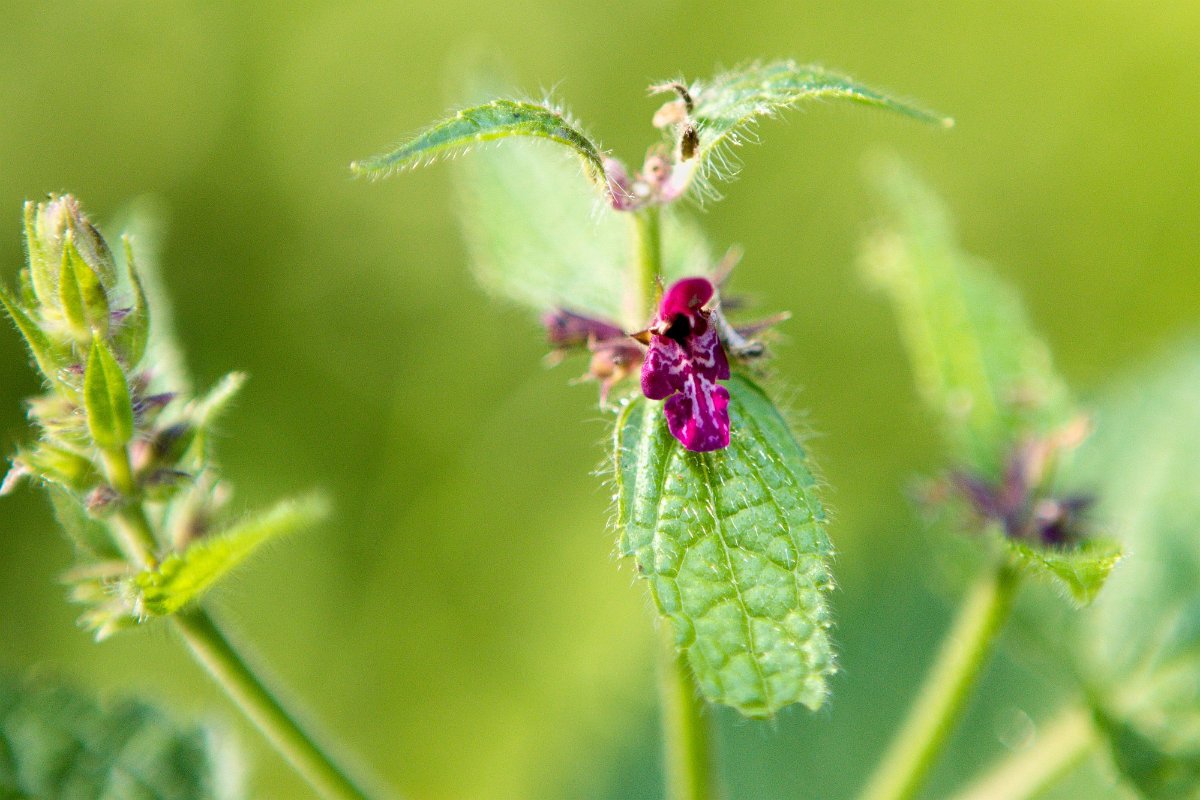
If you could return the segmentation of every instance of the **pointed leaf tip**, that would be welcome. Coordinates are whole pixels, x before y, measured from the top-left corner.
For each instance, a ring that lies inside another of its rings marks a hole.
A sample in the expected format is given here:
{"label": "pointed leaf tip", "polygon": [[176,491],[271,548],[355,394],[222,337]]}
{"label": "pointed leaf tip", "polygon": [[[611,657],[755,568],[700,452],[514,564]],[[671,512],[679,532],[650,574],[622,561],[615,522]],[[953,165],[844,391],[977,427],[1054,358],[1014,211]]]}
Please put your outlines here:
{"label": "pointed leaf tip", "polygon": [[463,109],[452,116],[427,128],[391,152],[352,162],[351,169],[356,174],[377,177],[463,152],[473,144],[513,137],[531,137],[549,140],[568,147],[581,159],[589,179],[597,185],[606,186],[604,162],[599,147],[561,112],[545,105],[505,99],[499,99],[486,104]]}

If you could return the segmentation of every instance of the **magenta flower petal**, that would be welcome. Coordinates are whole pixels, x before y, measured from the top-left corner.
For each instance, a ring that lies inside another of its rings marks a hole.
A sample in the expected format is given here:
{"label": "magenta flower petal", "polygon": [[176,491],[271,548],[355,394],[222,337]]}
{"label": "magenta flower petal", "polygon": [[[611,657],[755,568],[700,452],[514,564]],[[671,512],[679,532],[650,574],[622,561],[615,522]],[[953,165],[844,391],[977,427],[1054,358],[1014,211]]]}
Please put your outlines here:
{"label": "magenta flower petal", "polygon": [[641,373],[642,390],[646,397],[656,400],[667,399],[664,408],[671,434],[689,450],[703,452],[724,448],[729,445],[728,391],[716,382],[730,378],[729,365],[717,332],[703,306],[713,297],[713,285],[705,278],[686,278],[672,285],[663,296],[656,319],[650,329],[651,339]]}

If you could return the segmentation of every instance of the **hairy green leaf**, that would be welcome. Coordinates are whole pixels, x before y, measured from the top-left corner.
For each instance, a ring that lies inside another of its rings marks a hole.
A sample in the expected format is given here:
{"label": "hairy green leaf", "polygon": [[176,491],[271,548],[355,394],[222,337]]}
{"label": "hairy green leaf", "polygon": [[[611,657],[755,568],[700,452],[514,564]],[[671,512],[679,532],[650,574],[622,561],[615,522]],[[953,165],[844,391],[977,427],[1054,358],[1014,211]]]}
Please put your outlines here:
{"label": "hairy green leaf", "polygon": [[616,467],[621,553],[634,559],[658,607],[669,622],[705,697],[753,717],[766,717],[796,701],[815,709],[823,703],[835,661],[828,635],[830,620],[825,596],[832,582],[827,562],[832,550],[825,532],[825,517],[805,452],[769,399],[749,379],[736,374],[729,382],[732,441],[728,448],[708,453],[687,452],[670,434],[660,404],[638,398],[625,406],[616,428]]}
{"label": "hairy green leaf", "polygon": [[843,99],[900,113],[918,120],[950,127],[953,121],[859,83],[850,78],[815,65],[801,65],[789,59],[765,63],[755,62],[719,75],[709,82],[696,82],[689,90],[695,106],[690,116],[697,129],[698,139],[694,160],[702,185],[714,178],[726,178],[736,173],[737,166],[730,149],[752,139],[757,121],[811,100]]}
{"label": "hairy green leaf", "polygon": [[32,681],[0,675],[0,798],[49,800],[83,798],[121,798],[131,800],[229,800],[242,794],[237,786],[239,770],[224,757],[212,732],[196,726],[180,726],[156,708],[139,701],[102,702],[73,689],[44,680]]}
{"label": "hairy green leaf", "polygon": [[40,304],[49,307],[57,307],[57,270],[59,266],[45,250],[37,230],[38,204],[27,200],[24,206],[24,229],[28,263],[28,272],[31,289]]}
{"label": "hairy green leaf", "polygon": [[1067,388],[1054,371],[1048,347],[1034,334],[1016,293],[997,279],[983,263],[960,251],[945,210],[937,198],[906,169],[894,162],[880,171],[880,183],[889,205],[890,221],[869,243],[864,259],[870,276],[891,298],[922,398],[940,415],[956,457],[992,479],[999,477],[1004,459],[1022,438],[1044,436],[1064,426],[1075,415]]}
{"label": "hairy green leaf", "polygon": [[131,291],[133,302],[114,337],[115,344],[124,356],[131,369],[136,367],[141,361],[146,352],[150,334],[150,315],[144,287],[136,265],[132,242],[129,236],[122,236],[125,271],[125,275]]}
{"label": "hairy green leaf", "polygon": [[131,441],[134,431],[134,418],[129,388],[124,372],[106,343],[97,336],[93,341],[86,368],[84,382],[84,399],[88,428],[97,446],[106,449],[122,448]]}
{"label": "hairy green leaf", "polygon": [[560,111],[545,105],[521,101],[498,99],[485,104],[463,109],[451,117],[431,126],[391,152],[355,162],[350,166],[355,173],[378,176],[456,154],[475,144],[512,137],[529,137],[545,139],[566,146],[579,157],[590,180],[595,184],[606,185],[603,159],[597,145]]}
{"label": "hairy green leaf", "polygon": [[191,544],[182,553],[170,555],[155,569],[143,571],[134,577],[134,586],[138,596],[136,606],[139,614],[158,616],[173,614],[198,599],[226,575],[242,563],[267,542],[315,523],[326,513],[326,504],[317,497],[282,502],[265,512],[253,515],[220,533],[208,535]]}
{"label": "hairy green leaf", "polygon": [[63,382],[59,373],[64,364],[63,356],[42,329],[15,297],[10,294],[7,288],[0,287],[0,302],[17,329],[24,339],[39,370],[49,382],[62,386]]}
{"label": "hairy green leaf", "polygon": [[99,276],[88,264],[78,250],[72,236],[68,232],[63,241],[63,257],[59,279],[59,300],[65,318],[78,341],[88,342],[93,334],[104,336],[108,331],[110,312],[106,293]]}
{"label": "hairy green leaf", "polygon": [[1077,606],[1086,606],[1092,602],[1123,555],[1120,546],[1115,542],[1105,539],[1089,539],[1068,547],[1033,546],[1024,542],[1006,539],[1006,545],[1013,560],[1022,568],[1038,576],[1049,580],[1068,594]]}

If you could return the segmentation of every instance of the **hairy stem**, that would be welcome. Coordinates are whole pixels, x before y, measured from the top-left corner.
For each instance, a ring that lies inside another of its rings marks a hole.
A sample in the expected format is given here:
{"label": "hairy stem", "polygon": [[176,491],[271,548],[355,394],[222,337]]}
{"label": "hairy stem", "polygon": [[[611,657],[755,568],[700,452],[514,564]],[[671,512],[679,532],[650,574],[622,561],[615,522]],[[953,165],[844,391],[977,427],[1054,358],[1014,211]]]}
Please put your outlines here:
{"label": "hairy stem", "polygon": [[630,298],[629,319],[625,321],[631,330],[640,330],[653,315],[653,299],[656,295],[662,278],[662,256],[660,210],[658,206],[651,204],[633,213],[636,241],[636,257],[634,264],[636,271],[629,283]]}
{"label": "hairy stem", "polygon": [[299,774],[326,800],[364,800],[368,797],[311,737],[305,733],[276,697],[252,670],[204,610],[198,608],[181,612],[173,617],[173,622],[193,655],[221,688]]}
{"label": "hairy stem", "polygon": [[955,798],[955,800],[1026,800],[1037,796],[1067,774],[1089,754],[1099,742],[1091,714],[1083,707],[1074,707],[1067,710],[1045,726],[1045,730],[1030,747],[1012,755],[991,769]]}
{"label": "hairy stem", "polygon": [[685,655],[676,648],[669,631],[664,627],[660,652],[660,686],[661,710],[664,740],[664,759],[667,800],[710,800],[714,797],[711,758],[711,724],[704,714],[704,702],[699,696]]}
{"label": "hairy stem", "polygon": [[1005,564],[999,564],[989,568],[967,595],[940,652],[908,714],[867,786],[861,795],[862,800],[907,800],[915,795],[930,771],[979,675],[993,644],[1009,613],[1019,582],[1017,573]]}

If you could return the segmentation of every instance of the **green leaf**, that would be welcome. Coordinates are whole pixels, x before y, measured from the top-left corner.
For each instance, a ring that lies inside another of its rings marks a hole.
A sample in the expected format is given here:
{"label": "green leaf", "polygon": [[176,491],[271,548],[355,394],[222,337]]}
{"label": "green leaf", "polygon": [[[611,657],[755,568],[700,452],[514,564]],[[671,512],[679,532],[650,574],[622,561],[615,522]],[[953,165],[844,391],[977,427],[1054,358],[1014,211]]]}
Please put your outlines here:
{"label": "green leaf", "polygon": [[1120,546],[1115,542],[1105,539],[1089,539],[1068,547],[1033,546],[1027,543],[1005,538],[1005,543],[1014,562],[1023,569],[1052,583],[1066,592],[1078,607],[1086,606],[1092,602],[1123,555]]}
{"label": "green leaf", "polygon": [[62,387],[63,383],[59,373],[64,364],[61,354],[40,326],[30,316],[18,301],[4,287],[0,287],[0,302],[17,329],[24,339],[39,370],[51,382]]}
{"label": "green leaf", "polygon": [[88,428],[96,445],[103,449],[121,449],[132,439],[134,431],[134,418],[129,388],[124,372],[106,343],[97,336],[93,341],[86,368],[84,383],[84,398]]}
{"label": "green leaf", "polygon": [[237,784],[237,768],[224,757],[213,732],[197,726],[181,726],[157,709],[143,702],[129,700],[101,702],[81,692],[46,680],[22,680],[0,674],[0,797],[53,799],[86,798],[121,798],[131,800],[230,800],[243,794]]}
{"label": "green leaf", "polygon": [[699,140],[694,161],[703,186],[715,178],[727,179],[738,171],[730,149],[755,138],[754,127],[761,118],[772,116],[810,100],[843,99],[896,112],[921,121],[950,127],[953,121],[859,83],[845,76],[814,65],[800,65],[789,59],[765,63],[755,62],[722,74],[708,82],[696,82],[689,90],[695,104],[691,117],[696,126]]}
{"label": "green leaf", "polygon": [[511,137],[531,137],[545,139],[566,146],[579,157],[590,180],[597,185],[605,185],[605,169],[599,148],[560,111],[541,104],[503,99],[499,99],[485,104],[461,110],[451,117],[428,128],[391,152],[352,163],[351,169],[358,174],[377,176],[457,154],[476,144]]}
{"label": "green leaf", "polygon": [[237,372],[231,372],[222,377],[203,397],[193,402],[190,416],[193,424],[200,428],[208,428],[223,413],[245,384],[248,378],[245,373]]}
{"label": "green leaf", "polygon": [[455,164],[461,219],[477,277],[490,292],[541,311],[560,306],[610,319],[621,318],[623,271],[631,250],[629,224],[615,212],[598,204],[594,195],[578,180],[577,167],[563,159],[550,157],[533,143],[515,142],[503,152],[487,152]]}
{"label": "green leaf", "polygon": [[[1111,743],[1118,753],[1117,763],[1136,785],[1145,785],[1142,767],[1131,771],[1129,765],[1144,763],[1145,755],[1136,752],[1151,743],[1157,752],[1151,760],[1174,759],[1193,766],[1200,749],[1200,693],[1196,689],[1200,664],[1200,478],[1200,342],[1192,342],[1142,367],[1119,384],[1096,406],[1096,432],[1077,452],[1066,474],[1072,484],[1090,488],[1099,500],[1093,516],[1104,521],[1128,553],[1089,612],[1074,654],[1098,706],[1116,721],[1109,727],[1117,732]],[[1145,797],[1181,796],[1146,792]]]}
{"label": "green leaf", "polygon": [[[476,277],[492,293],[542,312],[559,306],[607,320],[621,321],[625,314],[623,292],[632,251],[632,216],[614,211],[579,182],[575,166],[565,159],[548,158],[535,143],[517,142],[503,152],[485,152],[454,164],[460,214]],[[681,210],[670,208],[663,210],[664,271],[667,280],[710,272],[713,265],[712,253],[699,225]],[[644,325],[646,320],[629,320],[630,325]]]}
{"label": "green leaf", "polygon": [[98,275],[87,263],[77,249],[72,236],[68,232],[63,241],[63,258],[59,282],[59,299],[65,317],[77,340],[83,342],[89,341],[94,332],[103,337],[107,332],[110,319],[110,311],[105,290]]}
{"label": "green leaf", "polygon": [[1115,766],[1144,799],[1151,800],[1193,800],[1200,797],[1200,750],[1171,753],[1170,748],[1127,722],[1098,710],[1096,716],[1098,727],[1105,734]]}
{"label": "green leaf", "polygon": [[129,236],[122,236],[124,256],[125,272],[131,290],[133,302],[114,337],[114,342],[132,369],[140,363],[147,349],[150,331],[150,315],[144,287],[136,265],[132,242]]}
{"label": "green leaf", "polygon": [[143,571],[134,577],[134,586],[139,595],[136,604],[138,614],[158,616],[173,614],[198,599],[226,575],[242,563],[263,545],[276,538],[313,524],[327,513],[327,504],[320,499],[311,497],[299,500],[284,501],[267,511],[251,516],[220,533],[208,535],[190,545],[182,553],[169,556],[156,569]]}
{"label": "green leaf", "polygon": [[46,253],[37,229],[38,204],[27,200],[24,206],[24,228],[30,283],[35,296],[40,304],[47,307],[57,307],[56,270],[59,264],[55,263],[50,254]]}
{"label": "green leaf", "polygon": [[890,208],[889,221],[869,243],[864,256],[869,275],[891,298],[922,398],[940,415],[955,457],[989,478],[999,478],[1002,463],[1017,442],[1028,437],[1043,437],[1062,428],[1076,415],[1066,387],[1054,371],[1048,349],[1033,331],[1016,293],[997,279],[985,265],[960,250],[945,210],[933,193],[897,162],[880,169],[879,182]]}
{"label": "green leaf", "polygon": [[805,452],[769,399],[747,378],[736,374],[730,381],[731,445],[711,453],[690,453],[669,434],[661,405],[640,398],[626,405],[616,427],[616,469],[621,553],[634,559],[661,613],[667,618],[705,697],[753,717],[766,717],[796,701],[816,710],[825,701],[827,677],[834,671],[834,657],[828,634],[830,619],[825,595],[833,584],[827,562],[832,550],[825,532],[825,516]]}

